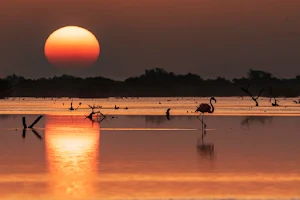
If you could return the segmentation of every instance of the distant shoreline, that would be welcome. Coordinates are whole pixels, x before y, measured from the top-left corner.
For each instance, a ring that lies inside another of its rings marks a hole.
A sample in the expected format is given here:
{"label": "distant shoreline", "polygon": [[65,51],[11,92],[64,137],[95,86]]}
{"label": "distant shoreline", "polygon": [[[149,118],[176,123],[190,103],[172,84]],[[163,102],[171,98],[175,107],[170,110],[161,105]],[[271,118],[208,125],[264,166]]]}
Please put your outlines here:
{"label": "distant shoreline", "polygon": [[206,97],[217,96],[221,97],[244,96],[250,95],[256,98],[259,94],[263,97],[300,97],[300,74],[291,79],[280,79],[272,76],[270,73],[258,70],[250,70],[246,78],[241,78],[230,80],[220,77],[213,79],[204,80],[200,76],[195,74],[177,75],[171,72],[167,72],[163,69],[155,68],[157,69],[146,70],[144,75],[136,77],[131,77],[123,81],[117,81],[102,77],[97,77],[81,78],[67,75],[63,75],[59,77],[34,79],[27,79],[21,76],[13,75],[9,76],[4,79],[0,79],[0,98],[11,97],[38,97],[43,98],[60,97],[64,96],[72,98],[97,98],[120,97]]}

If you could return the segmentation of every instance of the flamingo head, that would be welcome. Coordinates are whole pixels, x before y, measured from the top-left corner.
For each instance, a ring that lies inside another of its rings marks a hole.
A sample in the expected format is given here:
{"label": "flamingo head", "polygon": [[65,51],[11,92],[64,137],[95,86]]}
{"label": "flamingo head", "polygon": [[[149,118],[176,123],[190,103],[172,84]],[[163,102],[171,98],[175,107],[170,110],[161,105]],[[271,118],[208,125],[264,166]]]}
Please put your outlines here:
{"label": "flamingo head", "polygon": [[211,97],[210,101],[211,100],[214,100],[216,104],[216,102],[217,102],[215,98],[216,97]]}

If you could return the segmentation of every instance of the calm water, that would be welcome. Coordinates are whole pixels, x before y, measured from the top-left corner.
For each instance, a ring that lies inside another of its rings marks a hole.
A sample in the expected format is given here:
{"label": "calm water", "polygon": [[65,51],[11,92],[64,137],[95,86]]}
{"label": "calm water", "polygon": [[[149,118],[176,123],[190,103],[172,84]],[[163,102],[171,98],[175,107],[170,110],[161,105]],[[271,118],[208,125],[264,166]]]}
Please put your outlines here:
{"label": "calm water", "polygon": [[[114,115],[164,115],[167,108],[171,108],[171,115],[195,115],[194,111],[200,103],[209,103],[209,98],[184,97],[186,98],[130,98],[118,99],[114,98],[100,99],[73,99],[73,107],[76,108],[81,103],[78,110],[74,111],[69,110],[72,99],[66,98],[57,99],[53,98],[11,98],[7,100],[0,100],[0,114],[39,114],[72,115],[81,115],[88,114],[91,110],[88,105],[102,106],[101,112],[105,114]],[[216,109],[214,115],[253,115],[300,116],[300,104],[294,104],[294,100],[298,101],[300,97],[296,98],[277,98],[279,107],[274,107],[270,104],[274,102],[273,99],[270,103],[269,98],[262,98],[258,100],[260,105],[259,107],[255,107],[255,102],[248,97],[235,97],[223,98],[217,97],[217,103],[215,105]],[[120,108],[117,110],[114,109],[115,105]]]}
{"label": "calm water", "polygon": [[[12,115],[4,114],[0,115],[0,199],[79,199],[131,199],[161,199],[165,200],[174,199],[285,199],[300,199],[300,137],[299,130],[300,116],[247,116],[247,113],[238,113],[245,116],[221,116],[217,114],[218,106],[216,106],[216,115],[206,116],[207,134],[201,139],[201,124],[195,116],[172,116],[169,122],[165,116],[157,116],[153,114],[164,109],[149,106],[148,111],[152,110],[151,115],[147,116],[131,111],[130,107],[142,107],[148,103],[138,99],[139,104],[128,101],[122,104],[122,100],[109,101],[104,105],[128,105],[128,110],[120,110],[106,109],[115,117],[109,116],[99,124],[85,119],[78,111],[88,114],[90,110],[62,111],[57,111],[62,108],[50,101],[44,102],[40,100],[32,101],[26,100],[6,100],[0,103],[2,112],[10,107]],[[37,113],[39,108],[42,115],[48,109],[50,114],[44,116],[36,126],[35,133],[28,128],[23,138],[21,116],[26,116],[27,124],[31,123],[38,115],[18,115],[17,106],[21,107],[20,111],[25,113],[30,109]],[[290,107],[277,108],[285,111],[293,106],[294,114],[300,109],[291,103]],[[224,99],[218,99],[224,101],[222,109],[234,103]],[[175,108],[175,103],[158,99],[162,104],[168,102]],[[191,109],[195,104],[187,103],[187,107]],[[274,108],[265,106],[260,108],[270,110]],[[116,115],[126,111],[130,115]],[[222,101],[218,101],[216,105],[222,105]],[[98,103],[106,100],[93,100]],[[57,109],[55,112],[51,114],[53,108]],[[71,105],[65,103],[66,108]]]}

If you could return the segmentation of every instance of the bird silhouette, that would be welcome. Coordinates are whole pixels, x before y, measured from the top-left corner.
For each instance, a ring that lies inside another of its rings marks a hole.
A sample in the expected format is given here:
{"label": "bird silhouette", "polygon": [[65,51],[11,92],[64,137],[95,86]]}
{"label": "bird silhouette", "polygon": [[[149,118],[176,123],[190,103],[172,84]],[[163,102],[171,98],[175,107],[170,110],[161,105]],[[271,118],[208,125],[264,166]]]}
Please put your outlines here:
{"label": "bird silhouette", "polygon": [[118,109],[120,108],[115,105],[114,109]]}
{"label": "bird silhouette", "polygon": [[274,103],[272,103],[272,106],[278,106],[280,105],[276,103],[280,101],[276,100],[276,99],[274,96]]}
{"label": "bird silhouette", "polygon": [[170,119],[170,112],[171,108],[168,108],[166,112],[166,116],[169,121]]}
{"label": "bird silhouette", "polygon": [[69,109],[70,110],[74,110],[73,106],[72,105],[72,101]]}
{"label": "bird silhouette", "polygon": [[81,103],[80,101],[79,105],[75,108],[73,108],[73,104],[72,101],[69,109],[70,110],[76,110],[80,107]]}
{"label": "bird silhouette", "polygon": [[[212,103],[212,100],[214,100],[216,104],[216,99],[213,97],[211,97],[210,100],[210,105],[206,103],[204,103],[200,104],[198,108],[194,111],[196,112],[200,112],[202,113],[198,116],[197,117],[202,123],[202,127],[203,131],[205,126],[206,128],[206,125],[203,120],[204,114],[205,113],[213,113],[214,111],[214,107]],[[202,115],[202,119],[198,118]]]}
{"label": "bird silhouette", "polygon": [[297,104],[300,104],[300,100],[299,98],[298,103],[295,99],[293,102]]}
{"label": "bird silhouette", "polygon": [[200,116],[201,115],[205,113],[213,113],[214,111],[214,107],[212,103],[212,100],[214,100],[216,104],[216,99],[213,97],[211,97],[210,100],[210,105],[206,103],[203,103],[199,105],[199,107],[194,111],[197,112],[201,112]]}

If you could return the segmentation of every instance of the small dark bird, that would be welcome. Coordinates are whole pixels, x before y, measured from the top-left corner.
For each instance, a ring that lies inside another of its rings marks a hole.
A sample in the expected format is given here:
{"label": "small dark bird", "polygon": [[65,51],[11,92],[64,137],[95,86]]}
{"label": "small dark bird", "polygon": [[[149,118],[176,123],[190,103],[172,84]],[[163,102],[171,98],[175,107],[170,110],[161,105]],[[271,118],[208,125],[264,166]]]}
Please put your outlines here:
{"label": "small dark bird", "polygon": [[169,121],[170,119],[170,108],[168,108],[166,112],[166,116]]}
{"label": "small dark bird", "polygon": [[280,105],[276,103],[278,102],[280,102],[276,100],[274,96],[274,103],[272,103],[272,106],[278,106]]}
{"label": "small dark bird", "polygon": [[74,110],[73,105],[72,107],[72,103],[71,101],[71,105],[69,109],[70,110]]}
{"label": "small dark bird", "polygon": [[297,104],[300,104],[300,100],[299,98],[298,103],[295,99],[293,102]]}
{"label": "small dark bird", "polygon": [[120,108],[115,105],[114,109],[118,109]]}
{"label": "small dark bird", "polygon": [[73,105],[71,101],[71,105],[69,109],[70,110],[77,110],[81,104],[81,101],[79,104],[76,108],[73,108],[72,104]]}

